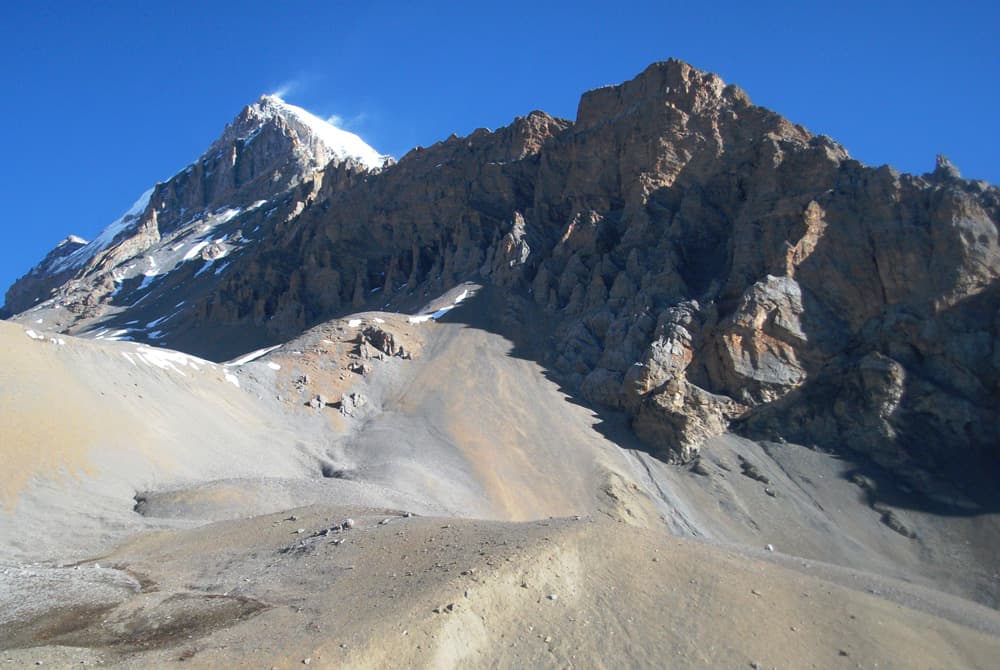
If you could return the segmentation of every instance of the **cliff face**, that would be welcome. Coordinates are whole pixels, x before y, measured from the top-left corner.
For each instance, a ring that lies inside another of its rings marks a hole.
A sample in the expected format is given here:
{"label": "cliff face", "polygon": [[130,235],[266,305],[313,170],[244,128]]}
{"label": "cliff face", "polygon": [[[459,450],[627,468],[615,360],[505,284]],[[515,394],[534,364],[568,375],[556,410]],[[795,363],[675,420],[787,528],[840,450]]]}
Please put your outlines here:
{"label": "cliff face", "polygon": [[997,358],[998,190],[981,183],[964,181],[943,161],[933,174],[918,177],[861,166],[828,138],[813,136],[772,113],[750,105],[743,93],[677,62],[653,66],[634,81],[583,96],[576,126],[544,149],[536,203],[547,205],[550,225],[565,221],[560,239],[533,279],[534,297],[570,318],[555,367],[575,379],[588,399],[628,410],[637,434],[650,444],[667,446],[682,460],[693,456],[702,440],[736,418],[753,435],[863,451],[884,465],[905,470],[915,461],[936,470],[960,454],[997,452]]}
{"label": "cliff face", "polygon": [[[275,203],[239,220],[242,230],[260,227],[255,243],[231,252],[229,272],[171,283],[171,298],[151,296],[142,309],[161,309],[183,287],[190,297],[162,336],[167,344],[222,358],[240,353],[247,340],[220,340],[219,333],[253,333],[253,342],[283,341],[316,323],[364,306],[398,308],[468,278],[490,282],[547,310],[555,339],[541,361],[587,401],[626,412],[637,435],[663,456],[689,461],[706,438],[730,428],[760,437],[859,451],[922,486],[927,473],[954,463],[998,458],[1000,386],[999,189],[964,179],[943,158],[934,172],[920,177],[861,165],[836,144],[751,103],[743,91],[676,60],[652,65],[632,81],[584,94],[574,124],[537,111],[495,132],[483,130],[415,151],[380,172],[369,172],[348,160],[311,174],[293,163],[276,170],[266,156],[287,156],[294,139],[279,130],[269,134],[265,156],[240,159],[239,143],[225,144],[216,162],[157,188],[132,235],[98,261],[106,271],[126,266],[175,224],[160,222],[158,210],[183,211],[267,198]],[[90,289],[70,295],[69,282],[55,292],[69,306],[89,301],[89,324],[122,322],[130,309],[109,313],[106,300]],[[8,293],[8,306],[24,307],[38,287]],[[281,197],[252,186],[282,174]],[[226,175],[221,185],[205,175]]]}

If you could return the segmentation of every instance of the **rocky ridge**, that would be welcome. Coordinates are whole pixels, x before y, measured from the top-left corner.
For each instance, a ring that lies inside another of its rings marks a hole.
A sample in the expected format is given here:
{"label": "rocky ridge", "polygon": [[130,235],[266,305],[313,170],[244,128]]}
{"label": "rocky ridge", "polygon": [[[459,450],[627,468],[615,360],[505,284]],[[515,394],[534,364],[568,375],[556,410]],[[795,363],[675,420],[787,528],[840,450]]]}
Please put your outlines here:
{"label": "rocky ridge", "polygon": [[[946,159],[922,177],[861,165],[837,144],[752,103],[742,90],[677,60],[654,64],[630,82],[585,93],[574,123],[535,111],[494,132],[483,129],[410,152],[396,164],[374,173],[350,160],[317,167],[289,128],[276,120],[250,142],[225,134],[198,164],[156,189],[137,223],[80,271],[23,279],[8,292],[7,308],[18,313],[52,290],[65,311],[55,325],[70,332],[117,328],[138,316],[170,316],[162,342],[219,360],[263,344],[286,341],[314,324],[363,308],[405,309],[425,296],[474,278],[504,289],[512,297],[511,333],[524,304],[544,309],[552,340],[535,355],[564,385],[590,403],[626,413],[635,433],[659,456],[684,462],[695,457],[704,441],[727,430],[862,454],[924,491],[942,497],[941,475],[997,461],[1000,389],[999,188],[963,178]],[[140,308],[116,296],[113,277],[177,229],[183,211],[215,212],[222,206],[242,208],[233,225],[260,227],[254,243],[232,257],[230,273],[209,273],[193,285],[194,268],[153,289]],[[250,213],[245,207],[262,199],[278,204]],[[183,310],[170,307],[183,295]]]}

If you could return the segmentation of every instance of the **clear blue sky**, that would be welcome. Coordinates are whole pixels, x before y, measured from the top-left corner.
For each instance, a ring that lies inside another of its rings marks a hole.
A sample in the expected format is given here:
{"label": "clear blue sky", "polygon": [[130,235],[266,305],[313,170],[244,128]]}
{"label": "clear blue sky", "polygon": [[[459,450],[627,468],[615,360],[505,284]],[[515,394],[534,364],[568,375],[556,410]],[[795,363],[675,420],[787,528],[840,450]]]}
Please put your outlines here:
{"label": "clear blue sky", "polygon": [[888,163],[910,172],[929,172],[936,152],[947,154],[966,176],[1000,182],[1000,1],[821,2],[558,2],[285,2],[245,0],[240,2],[43,2],[5,2],[0,10],[0,65],[4,80],[0,118],[2,127],[0,291],[70,232],[90,238],[126,210],[139,193],[194,161],[239,110],[263,93],[287,88],[286,99],[323,116],[336,115],[378,150],[400,156],[409,149],[484,126],[494,128],[536,108],[573,119],[580,94],[589,88],[628,80],[651,62],[675,56],[742,86],[753,100],[845,145],[854,157],[873,165]]}

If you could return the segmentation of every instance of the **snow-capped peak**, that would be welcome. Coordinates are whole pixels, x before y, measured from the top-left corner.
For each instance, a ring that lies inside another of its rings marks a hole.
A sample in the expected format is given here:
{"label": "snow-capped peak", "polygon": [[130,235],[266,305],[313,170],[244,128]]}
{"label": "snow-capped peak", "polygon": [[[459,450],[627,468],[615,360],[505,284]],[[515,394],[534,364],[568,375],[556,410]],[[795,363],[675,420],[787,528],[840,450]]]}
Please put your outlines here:
{"label": "snow-capped peak", "polygon": [[326,158],[354,159],[370,169],[382,167],[389,156],[381,154],[365,142],[357,135],[336,127],[302,108],[288,103],[276,95],[262,95],[257,104],[264,117],[280,116],[294,129],[303,143],[310,144],[319,159],[323,153]]}

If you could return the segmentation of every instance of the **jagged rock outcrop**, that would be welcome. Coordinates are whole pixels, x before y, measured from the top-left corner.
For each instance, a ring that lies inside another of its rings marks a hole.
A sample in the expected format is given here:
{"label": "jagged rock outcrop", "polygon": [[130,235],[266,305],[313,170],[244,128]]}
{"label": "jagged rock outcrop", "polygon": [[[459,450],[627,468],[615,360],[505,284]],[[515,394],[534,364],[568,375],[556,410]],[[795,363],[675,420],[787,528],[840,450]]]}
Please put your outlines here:
{"label": "jagged rock outcrop", "polygon": [[[390,309],[472,278],[488,281],[547,310],[553,340],[542,360],[570,390],[592,402],[628,413],[636,434],[662,456],[689,461],[706,438],[732,428],[757,437],[782,437],[829,448],[856,450],[920,483],[922,474],[945,464],[999,458],[1000,252],[1000,189],[966,179],[942,156],[933,172],[921,177],[863,165],[837,144],[752,103],[742,90],[676,60],[652,65],[632,81],[583,94],[575,123],[534,112],[493,133],[484,129],[413,151],[380,173],[337,162],[286,190],[280,225],[263,225],[255,244],[233,260],[239,271],[222,274],[188,306],[171,343],[221,358],[227,352],[198,350],[212,333],[253,333],[260,342],[285,340],[318,322],[368,305]],[[169,195],[168,212],[219,199],[229,186],[194,186],[178,181],[158,188],[138,225],[166,229],[158,213]],[[234,188],[274,174],[266,158],[234,160],[226,148],[190,181],[218,168]],[[274,129],[264,156],[280,155],[295,143],[291,130]]]}
{"label": "jagged rock outcrop", "polygon": [[394,334],[378,326],[366,326],[358,335],[359,352],[362,359],[368,359],[375,357],[387,356],[391,357],[395,356],[406,357],[407,353],[403,346],[398,343]]}

